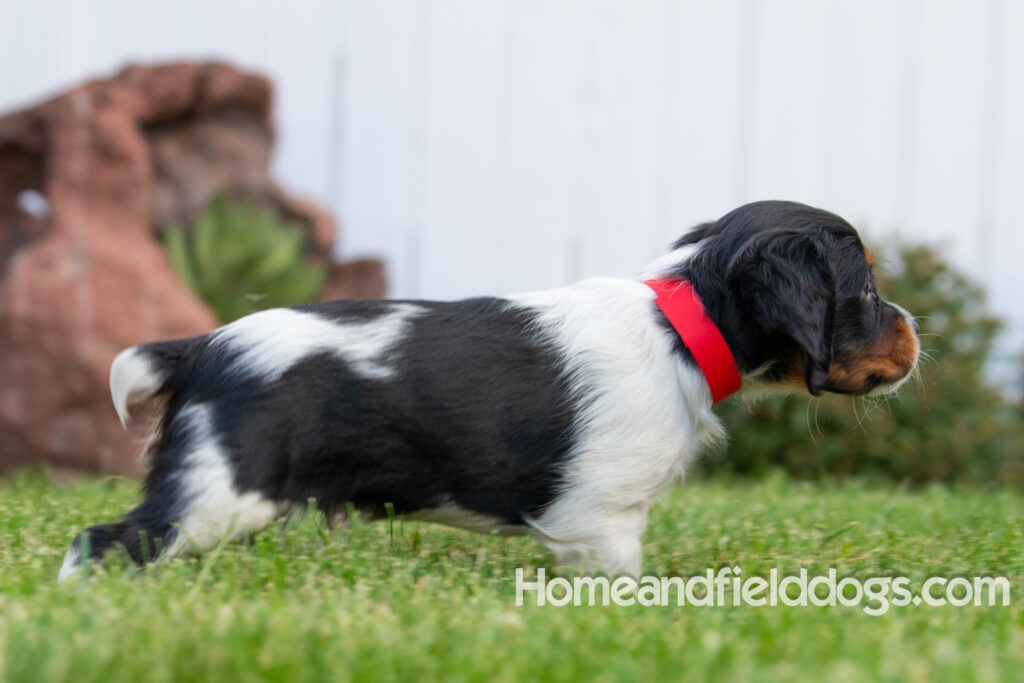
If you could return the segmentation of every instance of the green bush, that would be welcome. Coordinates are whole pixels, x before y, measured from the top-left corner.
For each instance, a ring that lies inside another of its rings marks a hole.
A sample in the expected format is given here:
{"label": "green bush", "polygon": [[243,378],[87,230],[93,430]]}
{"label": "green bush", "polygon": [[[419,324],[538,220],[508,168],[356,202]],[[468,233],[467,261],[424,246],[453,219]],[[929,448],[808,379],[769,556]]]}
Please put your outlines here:
{"label": "green bush", "polygon": [[725,457],[704,460],[704,471],[729,471],[743,475],[757,475],[778,466],[799,477],[864,475],[918,483],[938,481],[1001,482],[1024,484],[1024,417],[1019,406],[1008,401],[1000,390],[985,381],[983,371],[1001,322],[984,312],[984,293],[928,248],[905,246],[894,256],[899,278],[880,268],[877,275],[879,289],[886,298],[899,303],[921,319],[922,360],[919,377],[891,398],[875,400],[836,396],[812,399],[806,395],[770,400],[750,407],[735,398],[719,407],[732,439]]}
{"label": "green bush", "polygon": [[190,230],[178,224],[169,225],[162,233],[174,269],[184,282],[213,309],[222,322],[229,322],[257,310],[308,303],[317,300],[324,284],[326,273],[325,265],[308,262],[302,227],[281,222],[271,211],[246,201],[233,202],[218,196],[209,204]]}

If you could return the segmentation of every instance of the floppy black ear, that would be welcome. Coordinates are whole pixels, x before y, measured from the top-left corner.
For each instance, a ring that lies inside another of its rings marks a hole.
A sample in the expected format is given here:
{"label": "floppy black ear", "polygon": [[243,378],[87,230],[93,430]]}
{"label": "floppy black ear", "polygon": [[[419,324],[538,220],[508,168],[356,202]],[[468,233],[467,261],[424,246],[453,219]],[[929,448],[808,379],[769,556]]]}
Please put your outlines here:
{"label": "floppy black ear", "polygon": [[802,353],[802,367],[807,388],[812,395],[819,396],[827,383],[832,360],[833,324],[835,309],[835,281],[824,244],[815,236],[805,232],[791,233],[777,231],[761,234],[751,239],[740,253],[729,264],[727,278],[731,287],[749,307],[749,312],[767,334],[784,334],[798,345]]}

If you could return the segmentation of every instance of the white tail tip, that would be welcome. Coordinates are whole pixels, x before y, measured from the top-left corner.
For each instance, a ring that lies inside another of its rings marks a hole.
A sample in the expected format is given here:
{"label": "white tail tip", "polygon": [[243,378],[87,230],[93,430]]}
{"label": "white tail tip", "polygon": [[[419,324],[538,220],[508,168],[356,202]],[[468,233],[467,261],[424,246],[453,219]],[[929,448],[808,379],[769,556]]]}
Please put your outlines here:
{"label": "white tail tip", "polygon": [[113,402],[122,426],[126,426],[130,415],[129,406],[133,403],[138,403],[154,395],[159,389],[163,379],[150,362],[140,351],[140,347],[131,347],[118,354],[112,364],[110,374],[110,389]]}
{"label": "white tail tip", "polygon": [[81,570],[81,558],[78,548],[72,547],[66,554],[58,575],[57,582],[63,582],[76,575]]}

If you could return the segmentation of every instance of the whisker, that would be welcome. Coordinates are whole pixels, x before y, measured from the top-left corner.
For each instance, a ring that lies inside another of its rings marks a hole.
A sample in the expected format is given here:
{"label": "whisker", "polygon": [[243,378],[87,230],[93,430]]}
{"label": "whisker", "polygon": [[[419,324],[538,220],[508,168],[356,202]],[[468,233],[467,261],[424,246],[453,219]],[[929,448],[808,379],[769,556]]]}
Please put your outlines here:
{"label": "whisker", "polygon": [[886,394],[872,397],[865,397],[865,402],[867,406],[866,414],[869,420],[872,418],[885,407],[889,404],[887,403],[889,395]]}
{"label": "whisker", "polygon": [[926,392],[920,365],[916,365],[912,372],[911,376],[920,397],[923,399]]}
{"label": "whisker", "polygon": [[818,413],[822,400],[818,399],[815,404],[815,410],[814,417],[815,427],[818,431],[819,434],[824,440],[825,436],[821,429],[818,420]]}
{"label": "whisker", "polygon": [[806,420],[809,433],[812,439],[812,444],[817,445],[817,441],[815,437],[814,431],[812,430],[810,416],[810,407],[815,397],[810,397],[807,404],[806,411]]}
{"label": "whisker", "polygon": [[863,418],[857,410],[856,397],[851,397],[851,404],[853,408],[854,413],[857,418],[857,422],[854,428],[860,428],[866,435],[866,430],[863,426]]}

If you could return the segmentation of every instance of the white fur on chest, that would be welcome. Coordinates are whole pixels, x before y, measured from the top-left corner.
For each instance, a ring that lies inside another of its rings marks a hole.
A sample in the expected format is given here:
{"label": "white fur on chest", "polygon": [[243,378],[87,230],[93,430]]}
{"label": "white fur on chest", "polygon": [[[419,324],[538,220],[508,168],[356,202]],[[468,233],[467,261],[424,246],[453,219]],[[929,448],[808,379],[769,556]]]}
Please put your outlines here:
{"label": "white fur on chest", "polygon": [[684,362],[673,350],[672,339],[657,322],[653,291],[641,283],[614,279],[593,279],[568,288],[518,296],[515,302],[538,310],[543,331],[560,347],[569,372],[574,376],[573,386],[583,403],[583,413],[577,426],[579,438],[568,474],[574,485],[617,496],[627,505],[654,497],[671,480],[683,474],[686,465],[700,449],[723,435],[721,425],[711,410],[710,394],[700,370]]}
{"label": "white fur on chest", "polygon": [[539,316],[539,330],[561,350],[582,410],[576,426],[578,439],[565,467],[565,492],[532,524],[550,546],[593,543],[588,536],[636,538],[642,531],[650,504],[667,485],[684,475],[687,466],[701,450],[724,436],[721,424],[711,410],[710,394],[700,370],[684,362],[673,349],[672,338],[657,322],[653,291],[640,282],[614,279],[594,279],[570,287],[515,297],[515,303],[533,308]]}

